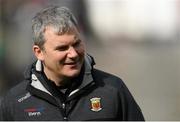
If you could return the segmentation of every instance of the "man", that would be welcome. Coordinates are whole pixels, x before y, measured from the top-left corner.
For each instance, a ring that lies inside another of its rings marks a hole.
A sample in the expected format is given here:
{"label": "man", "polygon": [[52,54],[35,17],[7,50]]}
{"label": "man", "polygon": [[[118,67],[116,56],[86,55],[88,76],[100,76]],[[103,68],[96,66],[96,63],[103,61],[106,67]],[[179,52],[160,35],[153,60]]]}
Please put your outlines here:
{"label": "man", "polygon": [[36,14],[32,21],[33,37],[34,42],[33,51],[37,59],[27,70],[25,74],[25,80],[10,90],[1,102],[0,109],[0,120],[38,120],[36,121],[45,120],[85,120],[144,120],[143,116],[139,107],[121,79],[115,76],[93,68],[94,62],[93,58],[86,53],[84,44],[77,21],[68,8],[52,6],[45,9]]}

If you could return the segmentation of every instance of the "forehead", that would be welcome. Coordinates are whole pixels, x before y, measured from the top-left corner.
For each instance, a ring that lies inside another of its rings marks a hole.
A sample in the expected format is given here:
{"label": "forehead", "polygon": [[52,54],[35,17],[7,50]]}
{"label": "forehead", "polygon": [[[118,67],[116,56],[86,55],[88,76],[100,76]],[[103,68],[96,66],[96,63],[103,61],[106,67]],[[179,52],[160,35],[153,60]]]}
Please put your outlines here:
{"label": "forehead", "polygon": [[65,41],[71,39],[72,40],[73,39],[74,40],[78,38],[80,38],[80,36],[79,32],[72,28],[71,30],[63,34],[59,34],[56,29],[55,29],[52,27],[46,27],[45,31],[44,32],[44,36],[46,41],[51,40],[58,40]]}

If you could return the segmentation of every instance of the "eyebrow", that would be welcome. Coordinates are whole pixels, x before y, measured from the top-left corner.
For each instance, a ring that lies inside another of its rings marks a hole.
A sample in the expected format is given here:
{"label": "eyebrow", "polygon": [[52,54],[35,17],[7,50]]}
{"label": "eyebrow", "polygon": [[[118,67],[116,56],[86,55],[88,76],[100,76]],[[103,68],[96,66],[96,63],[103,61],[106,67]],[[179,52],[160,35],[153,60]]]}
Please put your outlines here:
{"label": "eyebrow", "polygon": [[[63,43],[61,44],[56,46],[54,49],[57,50],[61,48],[67,48],[68,46],[69,45]],[[78,36],[74,36],[74,41],[76,41],[72,43],[74,44],[78,43],[82,41]]]}

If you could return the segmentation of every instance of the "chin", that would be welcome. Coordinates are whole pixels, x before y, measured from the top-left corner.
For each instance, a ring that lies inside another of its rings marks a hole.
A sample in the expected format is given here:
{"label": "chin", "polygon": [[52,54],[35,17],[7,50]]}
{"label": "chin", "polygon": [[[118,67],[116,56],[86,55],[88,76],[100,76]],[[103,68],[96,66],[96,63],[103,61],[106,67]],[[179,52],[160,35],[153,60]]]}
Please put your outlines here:
{"label": "chin", "polygon": [[76,70],[74,71],[70,71],[65,74],[67,77],[71,77],[72,78],[78,76],[80,74],[80,70]]}

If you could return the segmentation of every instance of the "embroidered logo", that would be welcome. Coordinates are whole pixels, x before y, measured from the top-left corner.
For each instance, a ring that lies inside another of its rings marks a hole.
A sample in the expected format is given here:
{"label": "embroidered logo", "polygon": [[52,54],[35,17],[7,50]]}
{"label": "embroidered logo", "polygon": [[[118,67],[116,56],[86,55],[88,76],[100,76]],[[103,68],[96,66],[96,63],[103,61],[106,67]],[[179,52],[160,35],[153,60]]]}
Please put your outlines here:
{"label": "embroidered logo", "polygon": [[101,101],[100,103],[101,98],[99,98],[95,97],[95,98],[90,99],[91,103],[91,110],[97,112],[101,110],[102,109],[101,106]]}
{"label": "embroidered logo", "polygon": [[43,111],[44,111],[44,108],[42,107],[38,107],[40,108],[29,108],[24,110],[24,112],[27,112],[28,114],[28,116],[40,116]]}
{"label": "embroidered logo", "polygon": [[26,95],[18,99],[18,102],[21,102],[27,99],[31,96],[29,92],[27,93],[26,94]]}

